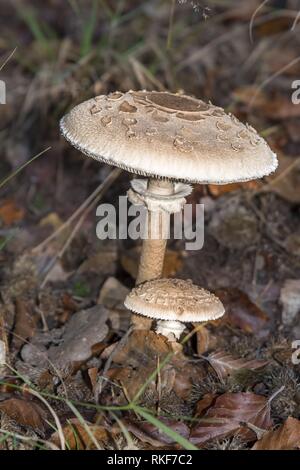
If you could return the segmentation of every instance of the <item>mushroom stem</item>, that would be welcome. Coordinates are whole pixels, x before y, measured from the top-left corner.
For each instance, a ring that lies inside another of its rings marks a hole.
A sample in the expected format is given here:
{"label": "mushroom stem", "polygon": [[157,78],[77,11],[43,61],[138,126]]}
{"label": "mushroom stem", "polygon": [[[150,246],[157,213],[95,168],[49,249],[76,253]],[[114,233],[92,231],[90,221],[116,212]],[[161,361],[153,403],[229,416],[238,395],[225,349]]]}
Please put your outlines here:
{"label": "mushroom stem", "polygon": [[[136,282],[137,285],[146,281],[160,278],[162,276],[164,260],[165,256],[170,215],[164,211],[152,211],[148,210],[148,237],[143,240],[142,250]],[[166,196],[174,194],[174,186],[173,182],[167,180],[149,179],[148,182],[148,189],[152,194]],[[150,329],[151,327],[152,320],[133,314],[132,319],[132,323],[135,329]]]}
{"label": "mushroom stem", "polygon": [[[143,282],[154,279],[160,278],[162,274],[169,226],[169,214],[163,210],[153,212],[148,210],[148,235],[143,242],[142,250],[138,274],[136,282],[137,285]],[[148,189],[152,194],[164,196],[172,195],[174,191],[174,185],[172,182],[164,180],[150,179],[148,182]]]}
{"label": "mushroom stem", "polygon": [[167,337],[171,341],[175,339],[179,339],[181,335],[185,328],[184,324],[178,321],[169,321],[161,320],[157,322],[156,331],[156,333],[161,334]]}

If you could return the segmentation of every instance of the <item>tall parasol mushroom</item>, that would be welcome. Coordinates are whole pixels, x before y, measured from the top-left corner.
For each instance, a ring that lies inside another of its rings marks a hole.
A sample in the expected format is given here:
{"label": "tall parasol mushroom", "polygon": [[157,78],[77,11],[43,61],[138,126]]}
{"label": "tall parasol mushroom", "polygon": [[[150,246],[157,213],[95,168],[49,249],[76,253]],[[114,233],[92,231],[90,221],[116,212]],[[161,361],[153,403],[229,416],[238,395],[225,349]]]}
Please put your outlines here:
{"label": "tall parasol mushroom", "polygon": [[[114,92],[108,95],[102,95],[84,102],[72,109],[61,121],[61,132],[70,143],[87,155],[96,159],[146,177],[148,179],[133,179],[128,195],[131,202],[135,204],[143,204],[147,207],[151,230],[150,237],[144,240],[136,284],[161,277],[166,247],[169,214],[181,211],[186,197],[191,191],[190,183],[206,183],[223,184],[260,178],[273,172],[277,166],[276,156],[266,143],[250,125],[244,125],[231,114],[226,114],[222,108],[185,95],[143,90],[143,91]],[[136,328],[148,328],[152,321],[133,315],[133,322]]]}

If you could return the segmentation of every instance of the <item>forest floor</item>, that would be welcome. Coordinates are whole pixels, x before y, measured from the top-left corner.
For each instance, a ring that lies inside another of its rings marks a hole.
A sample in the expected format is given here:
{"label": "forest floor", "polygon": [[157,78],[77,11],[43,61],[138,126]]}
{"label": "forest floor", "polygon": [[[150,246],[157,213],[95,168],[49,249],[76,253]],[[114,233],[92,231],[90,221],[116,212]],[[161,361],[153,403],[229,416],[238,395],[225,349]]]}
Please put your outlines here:
{"label": "forest floor", "polygon": [[[6,1],[0,15],[0,77],[7,85],[7,104],[1,106],[0,217],[0,448],[141,449],[250,449],[291,449],[300,447],[300,359],[296,349],[300,347],[300,205],[300,105],[292,101],[294,80],[300,79],[300,44],[297,2],[244,0],[223,2],[211,1],[86,1]],[[218,105],[255,127],[278,155],[279,170],[264,180],[241,184],[195,186],[188,202],[205,204],[205,244],[200,251],[186,251],[184,241],[170,241],[163,275],[189,279],[217,294],[227,310],[222,320],[201,325],[189,325],[182,340],[182,350],[175,354],[166,339],[152,331],[135,332],[130,329],[130,313],[123,305],[125,296],[134,285],[140,249],[139,242],[97,239],[95,209],[99,201],[117,204],[119,195],[125,195],[132,177],[125,172],[113,180],[110,167],[85,158],[59,135],[58,120],[76,103],[113,90],[144,89],[182,91]]]}

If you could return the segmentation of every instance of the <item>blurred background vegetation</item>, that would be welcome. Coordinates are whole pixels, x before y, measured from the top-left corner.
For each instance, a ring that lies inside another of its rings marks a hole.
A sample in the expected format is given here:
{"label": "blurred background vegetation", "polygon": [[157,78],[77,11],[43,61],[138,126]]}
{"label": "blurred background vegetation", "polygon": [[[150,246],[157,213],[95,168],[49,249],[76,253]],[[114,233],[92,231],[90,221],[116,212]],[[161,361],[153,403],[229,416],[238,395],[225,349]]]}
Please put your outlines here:
{"label": "blurred background vegetation", "polygon": [[[7,105],[1,107],[0,137],[1,141],[1,174],[5,174],[9,168],[15,168],[51,144],[51,150],[47,156],[47,163],[57,177],[57,167],[68,172],[68,155],[76,153],[59,138],[57,121],[70,107],[94,95],[107,93],[116,89],[124,90],[140,88],[177,91],[183,91],[222,106],[249,121],[270,139],[271,143],[293,157],[298,154],[298,124],[299,108],[291,103],[291,83],[300,76],[300,47],[297,0],[271,0],[262,2],[255,0],[156,0],[146,1],[124,0],[49,0],[41,2],[32,0],[0,0],[0,54],[2,66],[0,77],[7,83]],[[41,210],[44,199],[54,192],[58,206],[61,201],[61,186],[49,172],[47,186],[43,181],[35,193],[37,211]],[[92,179],[96,180],[100,168],[81,159],[81,164],[93,167]],[[30,168],[29,184],[40,184]],[[93,182],[87,172],[86,185]]]}

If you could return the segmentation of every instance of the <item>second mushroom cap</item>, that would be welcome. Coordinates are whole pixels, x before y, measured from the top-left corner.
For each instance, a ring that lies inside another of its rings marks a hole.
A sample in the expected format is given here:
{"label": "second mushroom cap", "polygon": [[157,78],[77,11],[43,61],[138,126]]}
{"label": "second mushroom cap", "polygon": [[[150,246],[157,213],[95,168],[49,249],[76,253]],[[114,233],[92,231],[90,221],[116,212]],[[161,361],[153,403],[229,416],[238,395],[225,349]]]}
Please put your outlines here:
{"label": "second mushroom cap", "polygon": [[225,311],[222,303],[215,295],[204,289],[192,283],[192,280],[170,279],[158,279],[143,283],[133,289],[126,298],[124,303],[127,308],[137,313],[154,319],[161,320],[187,322],[200,322],[217,319],[223,315]]}

